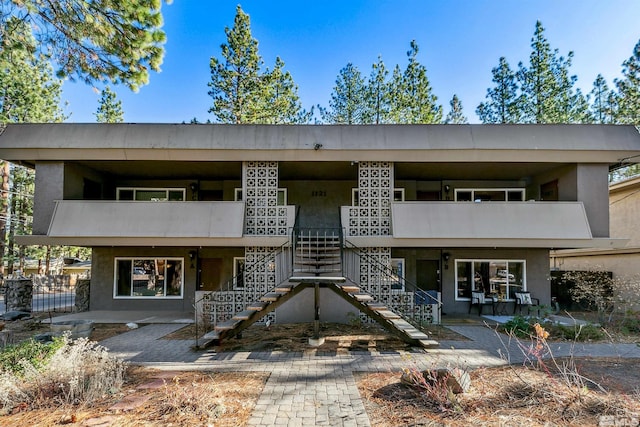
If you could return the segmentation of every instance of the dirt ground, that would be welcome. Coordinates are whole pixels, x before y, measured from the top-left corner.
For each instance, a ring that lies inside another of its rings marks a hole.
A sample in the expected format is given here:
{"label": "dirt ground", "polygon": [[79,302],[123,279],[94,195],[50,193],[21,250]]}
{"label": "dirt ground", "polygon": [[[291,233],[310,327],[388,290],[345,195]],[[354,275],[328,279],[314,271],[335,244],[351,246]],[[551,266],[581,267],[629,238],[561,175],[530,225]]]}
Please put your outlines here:
{"label": "dirt ground", "polygon": [[[479,369],[470,372],[471,387],[465,394],[454,395],[437,388],[427,391],[401,383],[399,373],[356,374],[357,383],[372,425],[381,427],[402,425],[449,426],[558,426],[640,425],[640,372],[637,359],[583,359],[575,359],[575,367],[567,370],[571,375],[559,375],[558,371],[572,364],[567,360],[557,360],[557,365],[549,362],[535,368],[519,366]],[[76,426],[173,426],[188,425],[245,426],[268,377],[268,373],[161,372],[138,367],[129,367],[126,385],[121,392],[98,401],[75,407],[61,407],[53,403],[47,408],[22,408],[9,415],[0,416],[0,425],[58,426],[66,424]],[[308,349],[307,340],[314,332],[311,324],[255,326],[244,331],[241,338],[227,340],[218,350],[273,351],[303,351]],[[332,351],[341,349],[390,351],[407,349],[407,345],[376,326],[322,324],[321,334],[328,339],[318,350]],[[34,322],[23,321],[5,327],[14,330],[15,336],[29,336],[49,328]],[[100,340],[128,330],[125,325],[96,324],[91,339]],[[435,340],[465,339],[445,327],[435,326],[429,330]],[[190,325],[164,339],[193,339],[194,331]],[[569,379],[582,379],[583,386],[569,385]]]}

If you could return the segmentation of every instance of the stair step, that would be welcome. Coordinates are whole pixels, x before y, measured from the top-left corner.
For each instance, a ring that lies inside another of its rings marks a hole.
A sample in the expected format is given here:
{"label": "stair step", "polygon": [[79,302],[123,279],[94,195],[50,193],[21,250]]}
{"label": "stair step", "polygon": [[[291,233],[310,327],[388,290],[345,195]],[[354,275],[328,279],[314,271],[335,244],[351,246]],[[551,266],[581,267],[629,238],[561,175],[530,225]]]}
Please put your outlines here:
{"label": "stair step", "polygon": [[230,330],[234,329],[236,325],[237,325],[242,321],[238,319],[231,319],[224,322],[215,325],[213,329],[217,331]]}
{"label": "stair step", "polygon": [[426,340],[430,339],[430,337],[422,332],[416,329],[412,329],[407,330],[402,331],[412,339],[419,340]]}
{"label": "stair step", "polygon": [[439,347],[439,342],[434,340],[428,339],[421,339],[420,338],[419,343],[423,348],[435,348]]}
{"label": "stair step", "polygon": [[387,309],[387,305],[383,303],[378,303],[373,302],[365,304],[370,308],[370,309],[376,311],[385,310]]}
{"label": "stair step", "polygon": [[280,293],[287,293],[294,289],[294,285],[292,284],[288,284],[284,283],[286,284],[282,284],[275,287],[274,291]]}
{"label": "stair step", "polygon": [[372,301],[373,299],[374,298],[370,295],[365,293],[353,293],[355,294],[351,294],[357,301],[361,302]]}
{"label": "stair step", "polygon": [[244,310],[244,311],[237,313],[233,316],[233,319],[240,320],[246,320],[250,318],[256,311],[254,310]]}
{"label": "stair step", "polygon": [[356,293],[360,291],[360,289],[358,286],[352,285],[341,285],[340,287],[344,292],[351,293]]}
{"label": "stair step", "polygon": [[261,301],[269,302],[273,302],[278,300],[280,297],[284,295],[284,293],[280,292],[270,292],[260,297]]}
{"label": "stair step", "polygon": [[267,302],[255,302],[248,305],[247,304],[247,309],[249,310],[256,311],[260,311],[267,307],[270,304]]}
{"label": "stair step", "polygon": [[390,321],[393,325],[395,327],[400,330],[416,329],[415,328],[415,327],[405,320],[400,318],[401,319],[391,319]]}
{"label": "stair step", "polygon": [[321,266],[336,265],[341,264],[341,260],[339,259],[335,259],[319,260],[303,259],[305,260],[297,260],[293,263],[295,264],[302,265],[311,265],[320,267]]}
{"label": "stair step", "polygon": [[391,311],[387,310],[378,310],[377,312],[384,318],[388,320],[397,319],[401,319],[401,316]]}

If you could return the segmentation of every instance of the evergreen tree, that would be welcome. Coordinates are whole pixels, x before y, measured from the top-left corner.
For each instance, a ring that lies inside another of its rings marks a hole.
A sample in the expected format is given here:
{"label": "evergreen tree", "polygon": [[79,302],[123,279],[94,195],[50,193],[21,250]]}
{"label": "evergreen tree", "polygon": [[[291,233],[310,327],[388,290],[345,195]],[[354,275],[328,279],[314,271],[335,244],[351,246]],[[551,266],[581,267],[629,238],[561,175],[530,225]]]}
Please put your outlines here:
{"label": "evergreen tree", "polygon": [[250,17],[237,5],[233,28],[225,28],[227,43],[221,45],[222,55],[222,61],[212,56],[210,60],[211,80],[208,85],[211,89],[208,93],[213,99],[213,105],[209,110],[221,123],[251,123],[257,121],[262,105],[260,101],[264,99],[264,79],[260,72],[263,62],[258,52],[258,41],[252,37],[250,27]]}
{"label": "evergreen tree", "polygon": [[95,114],[97,123],[122,123],[124,120],[124,115],[121,101],[116,98],[116,94],[107,86],[101,92],[101,97],[99,102],[99,106]]}
{"label": "evergreen tree", "polygon": [[298,97],[298,88],[289,72],[283,70],[285,64],[278,56],[273,71],[267,71],[264,77],[264,82],[266,85],[266,94],[263,105],[259,108],[260,116],[256,121],[257,123],[276,124],[282,124],[309,123],[313,112],[307,112],[303,109]]}
{"label": "evergreen tree", "polygon": [[619,122],[629,124],[640,124],[640,40],[634,47],[632,56],[622,63],[622,78],[615,81],[619,95]]}
{"label": "evergreen tree", "polygon": [[360,72],[352,63],[348,63],[345,67],[341,69],[337,78],[329,103],[329,110],[320,109],[321,115],[324,122],[335,124],[361,124],[365,123],[367,107],[366,92],[366,86],[365,81]]}
{"label": "evergreen tree", "polygon": [[[61,82],[53,77],[53,71],[47,60],[41,55],[37,54],[36,43],[28,25],[14,17],[0,21],[0,74],[0,123],[41,122],[58,122],[64,120],[65,116],[60,109]],[[20,181],[20,175],[11,178],[12,169],[10,163],[0,161],[0,274],[3,270],[7,236],[12,241],[13,232],[20,219],[31,214],[25,213],[29,206],[16,200],[16,186]],[[24,168],[12,168],[21,172]],[[9,223],[13,230],[6,229]],[[9,183],[13,183],[13,192]]]}
{"label": "evergreen tree", "polygon": [[393,70],[391,78],[388,84],[388,103],[389,101],[388,115],[390,123],[402,123],[405,109],[404,101],[405,97],[405,90],[403,76],[400,66],[397,63]]}
{"label": "evergreen tree", "polygon": [[[58,66],[58,77],[79,78],[87,82],[110,80],[115,83],[123,83],[134,90],[147,83],[149,70],[159,71],[164,52],[165,35],[162,29],[161,0],[131,0],[127,1],[95,0],[90,1],[70,0],[44,1],[38,0],[4,0],[1,6],[0,23],[5,29],[8,22],[15,19],[34,30],[40,52],[50,56]],[[8,38],[12,38],[12,32],[4,33],[3,42]]]}
{"label": "evergreen tree", "polygon": [[511,69],[505,57],[500,57],[498,66],[492,69],[492,80],[496,85],[492,88],[487,89],[486,97],[487,101],[482,103],[477,107],[476,112],[482,123],[518,123],[521,119],[521,114],[518,103],[518,85],[516,79],[516,74]]}
{"label": "evergreen tree", "polygon": [[427,76],[427,71],[425,66],[418,62],[417,58],[419,47],[414,39],[410,44],[410,49],[407,53],[408,59],[408,64],[402,76],[402,100],[401,105],[402,109],[399,123],[413,124],[424,123],[422,124],[439,123],[442,121],[442,106],[437,105],[437,97],[432,93],[432,89]]}
{"label": "evergreen tree", "polygon": [[258,41],[252,36],[250,26],[250,17],[237,5],[233,28],[225,28],[227,43],[221,45],[222,59],[211,57],[210,61],[211,77],[209,94],[213,99],[213,105],[209,110],[215,117],[217,122],[228,123],[308,123],[314,111],[307,112],[302,108],[298,95],[298,88],[289,72],[284,70],[284,62],[278,57],[272,71],[262,71],[263,61],[258,52]]}
{"label": "evergreen tree", "polygon": [[[61,81],[54,78],[52,69],[47,60],[36,52],[36,43],[28,26],[15,18],[9,18],[1,29],[0,37],[2,44],[0,48],[0,122],[5,123],[34,122],[54,122],[63,121],[65,117],[60,109]],[[11,33],[11,37],[6,37],[7,33]]]}
{"label": "evergreen tree", "polygon": [[379,55],[377,63],[372,64],[372,68],[366,89],[366,110],[365,117],[363,121],[367,123],[379,124],[388,122],[389,108],[389,85],[387,78],[389,73],[381,57]]}
{"label": "evergreen tree", "polygon": [[450,110],[445,119],[444,124],[467,124],[468,120],[463,111],[463,107],[461,102],[456,94],[454,94],[450,102]]}
{"label": "evergreen tree", "polygon": [[573,89],[577,78],[568,74],[574,52],[569,52],[566,58],[560,56],[558,50],[552,50],[549,43],[545,37],[543,25],[538,20],[531,44],[532,50],[528,67],[520,62],[517,76],[521,90],[519,100],[519,105],[523,123],[571,123],[588,121],[587,103],[582,93]]}

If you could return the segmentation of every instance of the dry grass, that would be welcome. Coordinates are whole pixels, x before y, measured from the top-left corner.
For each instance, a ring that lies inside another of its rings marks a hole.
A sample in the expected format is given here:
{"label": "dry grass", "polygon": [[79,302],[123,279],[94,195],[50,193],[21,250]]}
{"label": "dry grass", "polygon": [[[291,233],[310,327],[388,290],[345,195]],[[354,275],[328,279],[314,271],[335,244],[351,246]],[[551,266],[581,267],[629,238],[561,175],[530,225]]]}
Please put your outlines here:
{"label": "dry grass", "polygon": [[[237,426],[246,425],[269,374],[259,373],[168,372],[137,368],[130,368],[123,391],[114,396],[99,399],[81,406],[52,406],[32,409],[24,407],[17,410],[10,416],[0,416],[0,425],[51,426],[66,424],[77,426],[118,426],[122,427],[155,426],[196,426],[205,425],[226,426]],[[113,407],[116,403],[133,399],[143,402],[140,406],[121,409]]]}
{"label": "dry grass", "polygon": [[638,417],[640,413],[640,394],[632,387],[640,385],[640,375],[637,371],[637,360],[581,360],[580,365],[588,366],[594,372],[602,365],[601,375],[611,363],[625,366],[628,374],[624,375],[627,386],[621,388],[619,378],[611,377],[603,392],[588,389],[570,388],[563,386],[561,378],[551,377],[543,372],[522,366],[480,369],[471,372],[472,388],[466,393],[456,396],[456,409],[441,410],[416,389],[400,382],[400,373],[361,374],[357,376],[358,386],[372,424],[381,427],[388,427],[400,425],[451,426],[546,426],[550,425],[567,426],[598,426],[601,416]]}

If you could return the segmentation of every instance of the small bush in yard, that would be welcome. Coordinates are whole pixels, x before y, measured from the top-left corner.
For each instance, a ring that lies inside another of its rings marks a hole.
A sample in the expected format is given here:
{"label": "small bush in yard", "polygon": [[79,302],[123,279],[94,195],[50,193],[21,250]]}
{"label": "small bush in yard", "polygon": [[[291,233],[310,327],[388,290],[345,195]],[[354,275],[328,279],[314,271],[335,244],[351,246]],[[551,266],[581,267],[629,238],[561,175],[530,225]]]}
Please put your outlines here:
{"label": "small bush in yard", "polygon": [[561,325],[548,325],[547,327],[550,331],[553,338],[559,338],[574,341],[585,341],[600,340],[604,338],[605,334],[600,326],[590,324],[578,325],[573,326]]}
{"label": "small bush in yard", "polygon": [[24,370],[24,362],[27,362],[38,369],[45,365],[50,358],[58,349],[64,345],[64,340],[60,338],[56,338],[52,343],[43,343],[33,340],[24,341],[18,344],[9,346],[0,351],[0,372],[9,372],[18,375],[22,375]]}
{"label": "small bush in yard", "polygon": [[506,333],[515,335],[520,338],[529,338],[531,334],[532,330],[532,325],[529,320],[521,316],[516,315],[510,320],[503,325],[504,329]]}
{"label": "small bush in yard", "polygon": [[105,348],[85,338],[73,341],[66,336],[60,339],[59,347],[40,365],[27,358],[20,359],[18,363],[22,368],[17,372],[7,370],[0,372],[0,403],[5,414],[17,408],[44,406],[52,402],[70,404],[88,403],[119,391],[124,381],[125,363],[110,355]]}

